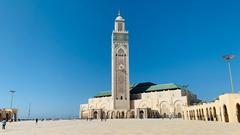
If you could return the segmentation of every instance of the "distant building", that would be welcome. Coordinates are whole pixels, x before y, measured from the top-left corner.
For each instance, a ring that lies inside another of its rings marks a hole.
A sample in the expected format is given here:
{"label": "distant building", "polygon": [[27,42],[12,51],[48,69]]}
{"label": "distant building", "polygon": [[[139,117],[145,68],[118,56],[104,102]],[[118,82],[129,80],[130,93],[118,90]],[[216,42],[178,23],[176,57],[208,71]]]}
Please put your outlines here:
{"label": "distant building", "polygon": [[125,26],[125,21],[119,13],[115,20],[115,26],[112,35],[112,91],[104,91],[99,93],[92,98],[88,99],[88,104],[80,104],[80,118],[92,118],[96,119],[105,118],[111,119],[130,118],[149,118],[172,117],[182,117],[182,113],[185,106],[195,103],[199,102],[196,95],[193,94],[183,86],[171,83],[169,84],[156,84],[148,82],[149,83],[140,83],[135,85],[129,86],[129,52],[128,37],[128,33]]}
{"label": "distant building", "polygon": [[17,121],[17,111],[18,113],[17,109],[3,108],[5,109],[0,109],[0,121],[4,120],[11,121]]}

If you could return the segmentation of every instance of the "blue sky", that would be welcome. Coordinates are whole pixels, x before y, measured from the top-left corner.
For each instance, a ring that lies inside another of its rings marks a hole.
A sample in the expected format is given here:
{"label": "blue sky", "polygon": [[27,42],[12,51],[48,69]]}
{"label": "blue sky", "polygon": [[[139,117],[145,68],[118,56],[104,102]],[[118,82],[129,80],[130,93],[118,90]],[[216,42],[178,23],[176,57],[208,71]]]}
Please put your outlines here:
{"label": "blue sky", "polygon": [[200,99],[207,100],[211,100],[220,94],[231,91],[230,88],[227,65],[221,57],[225,54],[232,53],[238,56],[232,62],[234,82],[236,90],[240,90],[240,39],[240,2],[228,0],[203,0],[199,1],[193,0],[143,0],[139,1],[135,0],[58,0],[0,0],[0,91],[1,95],[0,100],[0,107],[10,107],[10,95],[8,91],[12,89],[17,91],[14,98],[14,107],[18,107],[20,117],[24,119],[27,115],[29,102],[32,104],[32,117],[70,117],[78,115],[80,103],[86,103],[88,98],[94,96],[99,90],[110,90],[111,86],[111,33],[113,29],[114,20],[117,14],[117,10],[121,9],[122,14],[126,21],[126,25],[129,32],[130,60],[130,83],[144,82],[148,81],[156,83],[169,83],[188,84],[191,91],[197,94]]}

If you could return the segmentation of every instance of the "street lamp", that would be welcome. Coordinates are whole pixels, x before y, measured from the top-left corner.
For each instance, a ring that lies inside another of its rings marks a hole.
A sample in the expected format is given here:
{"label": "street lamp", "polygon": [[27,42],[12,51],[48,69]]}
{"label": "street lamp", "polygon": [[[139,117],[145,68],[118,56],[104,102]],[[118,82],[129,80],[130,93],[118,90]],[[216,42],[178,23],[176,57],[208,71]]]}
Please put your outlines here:
{"label": "street lamp", "polygon": [[31,107],[31,103],[29,104],[28,115],[28,121],[30,119]]}
{"label": "street lamp", "polygon": [[236,55],[229,54],[224,56],[223,55],[224,60],[228,63],[229,73],[231,85],[232,91],[233,94],[234,92],[234,86],[232,76],[231,66],[230,62],[235,56]]}
{"label": "street lamp", "polygon": [[14,94],[16,91],[12,90],[9,91],[11,95],[11,104],[10,108],[12,109],[13,98]]}

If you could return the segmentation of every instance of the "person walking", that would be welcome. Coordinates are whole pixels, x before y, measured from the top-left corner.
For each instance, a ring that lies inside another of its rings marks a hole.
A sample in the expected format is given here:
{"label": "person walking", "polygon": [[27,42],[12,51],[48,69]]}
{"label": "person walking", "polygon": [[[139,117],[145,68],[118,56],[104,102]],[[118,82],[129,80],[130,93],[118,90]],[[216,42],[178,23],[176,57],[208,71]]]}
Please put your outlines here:
{"label": "person walking", "polygon": [[38,124],[38,119],[37,117],[35,121],[36,125]]}
{"label": "person walking", "polygon": [[7,120],[6,122],[5,118],[2,122],[2,130],[5,130]]}

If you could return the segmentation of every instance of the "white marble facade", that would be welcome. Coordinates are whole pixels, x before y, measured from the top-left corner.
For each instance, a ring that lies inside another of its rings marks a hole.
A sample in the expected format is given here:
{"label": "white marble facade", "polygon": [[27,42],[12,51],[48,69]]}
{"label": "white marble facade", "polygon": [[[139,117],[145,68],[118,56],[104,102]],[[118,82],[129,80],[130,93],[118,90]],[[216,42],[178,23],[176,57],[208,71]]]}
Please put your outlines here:
{"label": "white marble facade", "polygon": [[[114,109],[112,96],[107,95],[107,96],[91,98],[89,99],[88,104],[81,104],[80,107],[80,118],[110,118],[108,119],[115,118],[155,118],[178,117],[182,117],[182,114],[184,107],[189,105],[193,102],[197,102],[198,101],[195,95],[194,95],[187,90],[180,88],[175,87],[175,88],[168,89],[156,91],[147,92],[143,93],[131,94],[132,99],[130,101],[130,109]],[[162,84],[165,85],[169,85],[167,84]]]}

